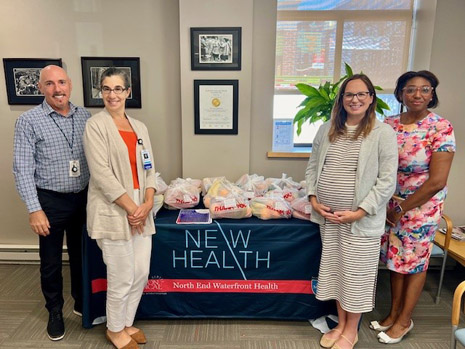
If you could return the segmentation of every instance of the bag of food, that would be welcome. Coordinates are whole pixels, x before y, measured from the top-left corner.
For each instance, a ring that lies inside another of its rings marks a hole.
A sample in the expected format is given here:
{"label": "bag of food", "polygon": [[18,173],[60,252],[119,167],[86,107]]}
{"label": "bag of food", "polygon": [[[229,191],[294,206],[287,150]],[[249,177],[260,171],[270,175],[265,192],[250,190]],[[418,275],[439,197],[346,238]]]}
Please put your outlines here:
{"label": "bag of food", "polygon": [[246,218],[251,217],[252,211],[248,204],[248,200],[240,196],[239,196],[233,194],[226,197],[220,197],[218,196],[211,199],[209,210],[210,210],[210,214],[213,219],[225,218],[236,219]]}
{"label": "bag of food", "polygon": [[203,200],[205,207],[210,208],[211,199],[215,197],[227,197],[231,195],[243,196],[243,190],[233,184],[224,178],[220,178],[215,180],[204,197]]}
{"label": "bag of food", "polygon": [[281,197],[273,196],[268,197],[258,197],[251,200],[249,204],[252,210],[252,214],[257,217],[264,220],[272,219],[289,218],[292,216],[292,209],[289,203]]}
{"label": "bag of food", "polygon": [[200,191],[202,182],[200,179],[185,178],[187,179],[182,179],[182,180],[187,182],[192,185],[198,188],[200,193]]}
{"label": "bag of food", "polygon": [[305,192],[301,190],[298,190],[294,188],[284,188],[283,191],[283,197],[286,201],[291,202],[291,203],[297,199],[301,198],[306,196]]}
{"label": "bag of food", "polygon": [[303,196],[303,197],[297,199],[291,202],[291,206],[293,209],[293,217],[305,220],[309,220],[310,218],[311,211],[312,207],[310,202],[309,201],[307,196]]}
{"label": "bag of food", "polygon": [[292,177],[288,177],[287,174],[283,173],[281,178],[268,178],[265,180],[268,185],[268,190],[272,190],[278,187],[282,189],[287,188],[300,189],[301,187],[300,183],[293,181]]}
{"label": "bag of food", "polygon": [[199,204],[200,194],[199,195],[200,189],[193,180],[187,179],[177,178],[171,182],[166,191],[164,195],[165,196],[164,201],[167,206],[167,208],[172,209],[193,208]]}
{"label": "bag of food", "polygon": [[243,190],[246,197],[250,199],[254,197],[258,197],[262,196],[266,193],[268,189],[268,185],[265,181],[263,176],[259,176],[256,174],[248,175],[250,174],[245,174],[237,180],[235,184]]}
{"label": "bag of food", "polygon": [[223,176],[219,176],[221,177],[208,177],[203,179],[201,185],[202,195],[205,196],[210,188],[216,180],[223,180],[227,179]]}

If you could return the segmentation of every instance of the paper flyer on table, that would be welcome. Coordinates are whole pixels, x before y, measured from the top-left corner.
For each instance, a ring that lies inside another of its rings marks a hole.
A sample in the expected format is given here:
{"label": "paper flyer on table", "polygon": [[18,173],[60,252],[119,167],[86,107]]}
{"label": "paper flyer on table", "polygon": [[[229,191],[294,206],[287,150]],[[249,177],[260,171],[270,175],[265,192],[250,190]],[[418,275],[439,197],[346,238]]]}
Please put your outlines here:
{"label": "paper flyer on table", "polygon": [[179,213],[178,217],[175,224],[208,224],[213,223],[208,209],[181,209]]}

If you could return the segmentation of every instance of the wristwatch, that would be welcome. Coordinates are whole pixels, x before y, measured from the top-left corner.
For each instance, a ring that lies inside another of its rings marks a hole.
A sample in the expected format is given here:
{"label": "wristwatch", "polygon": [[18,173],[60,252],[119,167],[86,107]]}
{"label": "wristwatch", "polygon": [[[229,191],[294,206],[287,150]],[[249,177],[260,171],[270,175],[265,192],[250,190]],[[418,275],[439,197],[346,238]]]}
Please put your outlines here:
{"label": "wristwatch", "polygon": [[395,200],[394,212],[397,213],[402,213],[403,211],[403,210],[400,204],[396,201]]}

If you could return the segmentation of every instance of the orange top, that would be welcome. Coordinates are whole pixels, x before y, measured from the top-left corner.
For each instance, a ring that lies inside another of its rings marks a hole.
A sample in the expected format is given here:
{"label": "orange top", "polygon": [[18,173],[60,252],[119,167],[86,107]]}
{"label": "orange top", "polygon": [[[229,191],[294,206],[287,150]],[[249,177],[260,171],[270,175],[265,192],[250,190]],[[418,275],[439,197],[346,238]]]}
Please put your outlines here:
{"label": "orange top", "polygon": [[132,131],[126,131],[118,130],[128,148],[129,158],[130,163],[132,172],[134,189],[140,189],[137,170],[136,148],[137,140],[137,135]]}

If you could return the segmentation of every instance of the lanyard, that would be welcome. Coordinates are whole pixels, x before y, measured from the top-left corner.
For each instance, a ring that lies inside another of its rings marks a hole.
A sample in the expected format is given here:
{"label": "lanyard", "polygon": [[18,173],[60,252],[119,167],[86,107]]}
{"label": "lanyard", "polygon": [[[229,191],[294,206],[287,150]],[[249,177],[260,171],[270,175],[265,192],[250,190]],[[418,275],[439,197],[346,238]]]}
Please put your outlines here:
{"label": "lanyard", "polygon": [[74,136],[74,116],[70,116],[72,119],[72,132],[71,143],[69,140],[62,129],[58,124],[51,114],[50,115],[50,116],[57,127],[61,132],[66,140],[71,150],[72,157],[73,155]]}

